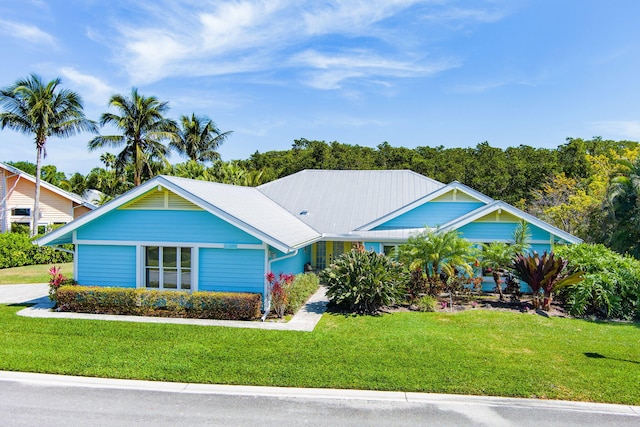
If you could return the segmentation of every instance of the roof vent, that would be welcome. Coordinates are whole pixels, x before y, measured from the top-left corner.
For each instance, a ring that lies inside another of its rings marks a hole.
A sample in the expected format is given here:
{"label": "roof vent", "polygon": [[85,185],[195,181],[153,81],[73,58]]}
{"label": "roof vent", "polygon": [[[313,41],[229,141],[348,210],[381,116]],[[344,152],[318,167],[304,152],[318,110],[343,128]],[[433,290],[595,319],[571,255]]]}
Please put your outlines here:
{"label": "roof vent", "polygon": [[308,211],[306,210],[304,210],[300,212],[299,215],[303,216],[307,216],[308,215]]}

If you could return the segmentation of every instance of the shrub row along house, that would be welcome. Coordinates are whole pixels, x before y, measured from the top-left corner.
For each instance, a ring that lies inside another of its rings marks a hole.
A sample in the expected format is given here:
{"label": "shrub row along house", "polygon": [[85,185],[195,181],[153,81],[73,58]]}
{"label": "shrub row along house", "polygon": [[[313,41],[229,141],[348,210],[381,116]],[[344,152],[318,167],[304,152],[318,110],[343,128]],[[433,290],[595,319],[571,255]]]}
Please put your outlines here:
{"label": "shrub row along house", "polygon": [[[34,205],[35,187],[35,177],[9,165],[0,162],[0,233],[9,232],[21,227],[30,229],[32,222],[32,213]],[[95,209],[94,205],[80,196],[63,190],[45,181],[41,181],[40,210],[38,221],[38,227],[43,231],[52,226],[65,224]]]}
{"label": "shrub row along house", "polygon": [[80,284],[91,285],[198,291],[254,292],[268,295],[266,272],[301,273],[308,263],[315,269],[325,268],[333,259],[357,244],[378,252],[388,252],[426,227],[438,227],[443,230],[455,229],[472,242],[509,241],[519,222],[523,220],[529,223],[532,250],[549,250],[553,244],[578,243],[579,239],[504,202],[494,200],[458,182],[446,185],[408,170],[305,170],[257,187],[244,187],[166,176],[158,176],[105,205],[39,239],[41,245],[75,244],[74,276]]}

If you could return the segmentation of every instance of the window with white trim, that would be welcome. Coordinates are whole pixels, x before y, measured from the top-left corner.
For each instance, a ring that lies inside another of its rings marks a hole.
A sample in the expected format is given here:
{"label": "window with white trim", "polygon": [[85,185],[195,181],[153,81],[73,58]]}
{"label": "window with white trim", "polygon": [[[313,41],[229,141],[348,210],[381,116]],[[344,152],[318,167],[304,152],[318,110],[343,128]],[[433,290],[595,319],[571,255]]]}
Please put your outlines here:
{"label": "window with white trim", "polygon": [[184,247],[168,247],[150,246],[145,248],[145,287],[157,289],[180,290],[191,290],[191,268],[192,248]]}
{"label": "window with white trim", "polygon": [[31,216],[31,208],[13,208],[11,211],[11,215],[14,216]]}

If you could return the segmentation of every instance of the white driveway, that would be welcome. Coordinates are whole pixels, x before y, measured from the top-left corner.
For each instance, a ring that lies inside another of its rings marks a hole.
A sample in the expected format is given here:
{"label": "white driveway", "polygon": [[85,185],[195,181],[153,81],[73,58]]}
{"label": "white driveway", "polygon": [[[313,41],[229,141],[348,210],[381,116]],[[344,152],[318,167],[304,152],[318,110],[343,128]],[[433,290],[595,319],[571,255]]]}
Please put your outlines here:
{"label": "white driveway", "polygon": [[0,304],[16,304],[20,303],[33,302],[38,299],[48,295],[48,284],[17,284],[15,285],[0,285]]}

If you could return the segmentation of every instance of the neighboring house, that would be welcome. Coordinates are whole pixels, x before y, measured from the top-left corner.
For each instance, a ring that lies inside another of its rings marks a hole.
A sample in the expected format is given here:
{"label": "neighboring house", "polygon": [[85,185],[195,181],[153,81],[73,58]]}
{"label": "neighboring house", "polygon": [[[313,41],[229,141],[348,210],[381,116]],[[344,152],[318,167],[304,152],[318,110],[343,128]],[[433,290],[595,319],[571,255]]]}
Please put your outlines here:
{"label": "neighboring house", "polygon": [[426,227],[456,230],[473,242],[509,241],[519,221],[528,221],[532,236],[531,243],[534,250],[549,250],[553,244],[577,243],[581,240],[503,202],[494,200],[458,182],[446,185],[408,170],[356,171],[306,170],[254,188],[237,186],[166,176],[157,177],[92,212],[38,240],[41,245],[76,244],[74,275],[80,284],[165,289],[253,292],[267,294],[265,275],[268,271],[299,273],[307,262],[317,269],[325,267],[337,256],[358,243],[378,252],[388,252]]}
{"label": "neighboring house", "polygon": [[[0,162],[0,232],[10,232],[12,224],[22,224],[30,228],[32,224],[32,215],[35,197],[35,177],[9,165]],[[46,228],[50,226],[66,224],[96,208],[93,204],[89,203],[80,196],[63,190],[41,179],[40,204],[39,208],[40,212],[38,226]]]}

